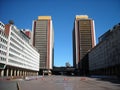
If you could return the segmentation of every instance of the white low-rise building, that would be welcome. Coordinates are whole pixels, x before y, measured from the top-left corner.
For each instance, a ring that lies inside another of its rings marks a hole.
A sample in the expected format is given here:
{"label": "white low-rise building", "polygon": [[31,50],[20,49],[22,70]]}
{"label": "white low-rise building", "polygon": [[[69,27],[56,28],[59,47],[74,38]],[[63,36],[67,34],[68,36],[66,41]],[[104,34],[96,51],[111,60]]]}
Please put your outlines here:
{"label": "white low-rise building", "polygon": [[7,50],[6,56],[7,54],[6,62],[3,64],[6,64],[6,68],[2,70],[1,71],[1,76],[22,76],[33,75],[37,75],[39,70],[39,60],[40,56],[37,50],[31,45],[30,46],[29,39],[30,41],[29,37],[26,36],[24,32],[20,31],[17,27],[11,24],[7,24],[6,26],[5,24],[5,29],[4,33],[6,34],[6,38],[8,39],[8,43],[6,40],[7,45],[7,49],[6,52]]}
{"label": "white low-rise building", "polygon": [[5,28],[5,26],[1,21],[0,24],[0,69],[4,69],[7,61],[7,48],[8,38],[5,34],[4,32]]}

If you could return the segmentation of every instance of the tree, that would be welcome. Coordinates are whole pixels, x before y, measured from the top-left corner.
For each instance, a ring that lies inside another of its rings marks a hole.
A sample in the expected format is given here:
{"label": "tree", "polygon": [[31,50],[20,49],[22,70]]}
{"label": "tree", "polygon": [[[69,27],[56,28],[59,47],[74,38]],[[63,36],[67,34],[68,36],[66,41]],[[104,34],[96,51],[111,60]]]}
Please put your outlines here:
{"label": "tree", "polygon": [[9,24],[12,24],[13,26],[14,22],[13,20],[9,20]]}
{"label": "tree", "polygon": [[68,62],[66,62],[66,67],[71,67],[70,63]]}

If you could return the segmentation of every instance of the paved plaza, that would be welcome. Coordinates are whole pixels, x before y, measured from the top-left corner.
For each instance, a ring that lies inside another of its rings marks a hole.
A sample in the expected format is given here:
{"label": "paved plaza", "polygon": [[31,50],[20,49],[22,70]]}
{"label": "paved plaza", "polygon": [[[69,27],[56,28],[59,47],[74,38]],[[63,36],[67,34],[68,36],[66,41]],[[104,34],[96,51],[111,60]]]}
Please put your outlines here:
{"label": "paved plaza", "polygon": [[120,90],[120,84],[118,80],[113,80],[107,79],[109,80],[105,79],[103,80],[99,78],[92,78],[84,77],[68,76],[47,76],[43,77],[35,78],[31,80],[20,80],[4,81],[0,81],[0,90]]}

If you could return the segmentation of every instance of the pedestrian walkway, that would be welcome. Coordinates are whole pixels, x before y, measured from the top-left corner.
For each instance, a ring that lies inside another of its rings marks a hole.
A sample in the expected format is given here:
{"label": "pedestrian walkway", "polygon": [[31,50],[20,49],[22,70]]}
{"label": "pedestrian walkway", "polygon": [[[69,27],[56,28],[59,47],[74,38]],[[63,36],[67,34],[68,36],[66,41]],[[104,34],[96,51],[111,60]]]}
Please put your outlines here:
{"label": "pedestrian walkway", "polygon": [[27,81],[19,82],[21,90],[81,90],[79,89],[84,90],[96,90],[97,87],[97,90],[107,90],[105,89],[112,90],[120,90],[120,84],[110,83],[112,82],[98,80],[93,78],[83,77],[78,77],[62,76],[44,76],[46,77],[42,77],[36,80]]}
{"label": "pedestrian walkway", "polygon": [[120,90],[120,83],[114,83],[109,81],[101,80],[99,79],[101,78],[96,78],[82,77],[66,76],[43,76],[45,77],[39,76],[36,76],[32,77],[27,77],[26,76],[27,80],[26,79],[22,80],[18,79],[14,80],[1,80],[0,83],[0,90]]}

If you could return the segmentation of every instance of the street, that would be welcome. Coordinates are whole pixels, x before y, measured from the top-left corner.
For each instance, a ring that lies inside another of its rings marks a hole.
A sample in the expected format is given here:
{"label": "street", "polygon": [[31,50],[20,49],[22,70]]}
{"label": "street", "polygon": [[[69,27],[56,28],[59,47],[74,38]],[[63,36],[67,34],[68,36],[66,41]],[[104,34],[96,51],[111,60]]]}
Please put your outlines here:
{"label": "street", "polygon": [[101,80],[98,78],[81,77],[72,76],[46,76],[42,77],[36,78],[33,80],[20,80],[10,81],[6,81],[6,85],[4,82],[5,85],[1,84],[1,81],[0,84],[0,90],[13,90],[13,89],[8,88],[8,89],[5,87],[10,87],[10,82],[12,83],[11,86],[12,88],[13,86],[14,90],[116,90],[120,90],[120,83],[118,81],[114,80]]}

